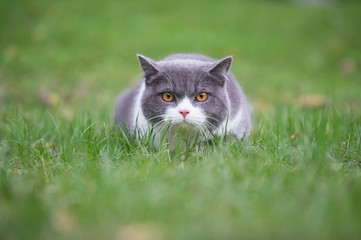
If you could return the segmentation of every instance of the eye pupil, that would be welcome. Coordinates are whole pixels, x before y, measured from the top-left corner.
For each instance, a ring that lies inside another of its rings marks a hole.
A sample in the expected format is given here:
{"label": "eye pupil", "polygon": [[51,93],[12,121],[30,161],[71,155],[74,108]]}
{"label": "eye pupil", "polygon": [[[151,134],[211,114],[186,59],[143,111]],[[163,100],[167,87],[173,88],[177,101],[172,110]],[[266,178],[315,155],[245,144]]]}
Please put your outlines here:
{"label": "eye pupil", "polygon": [[168,102],[172,102],[174,99],[175,98],[173,94],[169,92],[164,92],[162,95],[164,101]]}
{"label": "eye pupil", "polygon": [[198,93],[196,96],[196,100],[200,102],[202,102],[206,100],[208,96],[207,93],[201,92],[203,93]]}

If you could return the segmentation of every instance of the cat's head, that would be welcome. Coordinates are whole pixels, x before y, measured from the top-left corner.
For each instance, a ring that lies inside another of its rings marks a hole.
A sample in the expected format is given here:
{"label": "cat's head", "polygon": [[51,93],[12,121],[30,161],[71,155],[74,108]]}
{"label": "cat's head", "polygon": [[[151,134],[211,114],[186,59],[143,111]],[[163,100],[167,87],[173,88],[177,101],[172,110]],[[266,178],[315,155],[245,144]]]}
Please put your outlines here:
{"label": "cat's head", "polygon": [[183,59],[160,61],[156,62],[139,54],[138,57],[139,61],[144,73],[145,87],[141,101],[141,108],[146,118],[154,125],[161,126],[166,123],[170,122],[171,126],[180,126],[189,128],[215,130],[227,117],[229,110],[229,100],[226,89],[227,73],[230,67],[232,61],[232,57],[227,57],[217,61],[211,62],[188,59]]}

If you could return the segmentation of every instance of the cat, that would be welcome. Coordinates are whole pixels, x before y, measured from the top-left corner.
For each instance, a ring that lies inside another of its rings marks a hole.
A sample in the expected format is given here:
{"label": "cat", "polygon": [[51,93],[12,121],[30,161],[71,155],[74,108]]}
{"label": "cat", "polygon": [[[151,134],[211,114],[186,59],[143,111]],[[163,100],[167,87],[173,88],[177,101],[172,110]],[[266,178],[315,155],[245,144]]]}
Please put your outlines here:
{"label": "cat", "polygon": [[201,136],[202,141],[217,136],[230,135],[238,139],[248,136],[252,128],[252,109],[235,77],[229,71],[233,58],[229,56],[217,61],[209,57],[198,54],[173,54],[160,61],[155,61],[147,57],[137,54],[139,62],[144,74],[141,83],[135,88],[124,92],[117,99],[115,115],[118,126],[127,128],[139,138],[147,132],[153,131],[155,136],[154,146],[158,147],[161,136],[164,141],[173,145],[177,144],[180,134],[186,143]]}

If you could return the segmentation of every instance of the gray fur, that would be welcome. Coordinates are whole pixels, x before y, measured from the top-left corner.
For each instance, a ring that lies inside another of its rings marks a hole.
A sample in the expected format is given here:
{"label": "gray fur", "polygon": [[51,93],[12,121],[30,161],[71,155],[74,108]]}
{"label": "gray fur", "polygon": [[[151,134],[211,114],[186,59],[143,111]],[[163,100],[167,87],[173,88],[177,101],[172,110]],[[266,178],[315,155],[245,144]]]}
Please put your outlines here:
{"label": "gray fur", "polygon": [[131,113],[132,113],[131,109],[134,108],[134,99],[136,95],[137,89],[137,88],[133,89],[129,89],[125,91],[117,98],[116,103],[117,108],[116,109],[116,115],[115,113],[116,122],[125,126],[130,125],[131,117]]}
{"label": "gray fur", "polygon": [[[141,106],[141,110],[145,117],[152,125],[162,120],[161,116],[169,107],[176,107],[179,102],[186,97],[193,100],[192,105],[202,110],[213,127],[213,130],[220,127],[226,121],[236,120],[241,115],[236,115],[242,110],[242,115],[237,121],[232,133],[239,138],[249,134],[252,127],[252,110],[241,88],[233,75],[228,71],[231,65],[232,57],[227,57],[217,61],[213,59],[202,55],[194,54],[175,54],[156,62],[144,56],[137,55],[144,74],[145,87],[140,100]],[[131,126],[134,121],[134,111],[137,92],[140,91],[141,85],[138,88],[124,92],[118,99],[116,109],[116,119],[117,123]],[[162,98],[162,92],[170,92],[174,94],[175,98],[174,102],[165,102]],[[208,99],[202,103],[195,100],[195,96],[200,92],[204,92],[208,93]]]}

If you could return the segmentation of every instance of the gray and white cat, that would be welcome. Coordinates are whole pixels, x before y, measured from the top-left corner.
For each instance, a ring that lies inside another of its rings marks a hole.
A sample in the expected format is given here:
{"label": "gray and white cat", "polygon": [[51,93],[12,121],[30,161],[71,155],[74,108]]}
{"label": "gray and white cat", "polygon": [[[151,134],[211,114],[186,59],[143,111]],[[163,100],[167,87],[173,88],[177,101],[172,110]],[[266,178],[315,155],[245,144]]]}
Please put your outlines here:
{"label": "gray and white cat", "polygon": [[[116,121],[122,127],[128,127],[131,133],[136,132],[141,135],[152,129],[155,135],[154,145],[158,147],[160,135],[164,133],[164,140],[174,145],[180,128],[185,141],[189,141],[200,135],[204,139],[214,135],[223,136],[224,134],[231,135],[239,139],[250,134],[252,126],[252,110],[241,88],[229,70],[232,60],[231,55],[218,61],[202,55],[194,54],[174,54],[160,61],[154,61],[142,55],[137,55],[144,74],[142,82],[134,89],[126,91],[118,97],[116,108]],[[162,132],[166,127],[167,133]]]}

